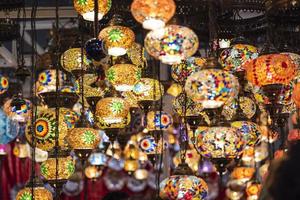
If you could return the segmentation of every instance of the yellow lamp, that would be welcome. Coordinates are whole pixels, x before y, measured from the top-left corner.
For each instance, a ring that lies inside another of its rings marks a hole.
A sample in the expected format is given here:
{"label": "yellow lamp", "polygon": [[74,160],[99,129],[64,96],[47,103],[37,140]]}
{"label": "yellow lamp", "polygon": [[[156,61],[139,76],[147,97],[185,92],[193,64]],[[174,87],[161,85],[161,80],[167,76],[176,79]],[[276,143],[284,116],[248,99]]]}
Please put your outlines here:
{"label": "yellow lamp", "polygon": [[26,187],[18,192],[17,197],[16,195],[16,200],[32,200],[34,196],[34,199],[37,200],[52,200],[53,198],[52,193],[48,190],[43,187],[39,186],[40,187],[34,187],[33,190],[33,195],[32,192],[32,188],[30,187]]}
{"label": "yellow lamp", "polygon": [[168,21],[172,18],[175,13],[176,9],[176,6],[174,0],[163,0],[165,1],[157,0],[134,0],[131,6],[131,12],[134,17],[138,22],[143,24],[143,28],[153,30],[161,28],[163,28]]}
{"label": "yellow lamp", "polygon": [[110,83],[114,86],[117,91],[131,91],[136,83],[141,79],[141,69],[131,64],[118,64],[113,66],[106,71],[106,77]]}
{"label": "yellow lamp", "polygon": [[135,40],[135,35],[133,31],[130,28],[122,26],[110,26],[106,28],[105,28],[101,31],[99,35],[99,39],[103,40],[106,48],[108,50],[108,54],[112,56],[121,56],[126,54],[128,49],[132,46]]}
{"label": "yellow lamp", "polygon": [[115,128],[124,128],[130,121],[130,115],[129,108],[128,104],[125,99],[116,97],[107,97],[109,98],[104,98],[99,101],[96,106],[96,111],[95,116],[97,120],[97,126],[102,129]]}
{"label": "yellow lamp", "polygon": [[[95,0],[74,0],[74,6],[75,10],[86,20],[89,21],[94,21],[95,17],[94,6],[95,8],[94,1]],[[97,0],[98,2],[98,20],[101,20],[105,14],[107,14],[111,7],[112,3],[112,1],[110,0]]]}

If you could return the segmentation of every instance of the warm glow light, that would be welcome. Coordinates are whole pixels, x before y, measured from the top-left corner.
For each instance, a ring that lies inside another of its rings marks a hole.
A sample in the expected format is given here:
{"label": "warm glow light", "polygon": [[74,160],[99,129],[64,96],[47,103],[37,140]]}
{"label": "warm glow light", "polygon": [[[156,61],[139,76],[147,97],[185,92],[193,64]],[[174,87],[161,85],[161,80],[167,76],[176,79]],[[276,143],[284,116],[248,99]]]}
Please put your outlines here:
{"label": "warm glow light", "polygon": [[160,60],[166,64],[178,64],[182,61],[195,54],[198,48],[199,44],[197,35],[190,29],[186,27],[175,25],[169,25],[162,29],[155,30],[148,33],[145,39],[145,47],[148,53],[155,58]]}
{"label": "warm glow light", "polygon": [[109,68],[106,72],[106,79],[114,86],[117,91],[131,91],[136,83],[141,79],[141,69],[131,64],[118,64]]}
{"label": "warm glow light", "polygon": [[173,176],[167,178],[160,183],[160,196],[163,200],[176,199],[192,199],[196,198],[200,200],[205,200],[208,195],[208,187],[204,180],[195,176],[182,175],[182,176],[177,175],[173,175]]}
{"label": "warm glow light", "polygon": [[148,78],[141,78],[141,80],[136,83],[133,88],[133,94],[135,97],[137,101],[148,100],[150,100],[154,101],[158,100],[163,96],[164,92],[164,88],[162,84],[157,80]]}
{"label": "warm glow light", "polygon": [[[74,7],[77,12],[81,15],[82,15],[85,20],[90,21],[94,21],[95,17],[94,6],[95,8],[94,1],[95,0],[74,0]],[[110,0],[97,0],[98,2],[98,20],[101,20],[106,13],[110,10],[112,3],[112,1]]]}
{"label": "warm glow light", "polygon": [[107,50],[108,50],[108,54],[112,56],[121,56],[126,54],[127,50],[128,49],[132,46],[135,40],[135,35],[133,31],[130,28],[122,26],[110,26],[108,27],[103,29],[99,34],[99,39],[104,41],[104,44]]}
{"label": "warm glow light", "polygon": [[32,192],[32,188],[30,187],[25,187],[25,188],[19,191],[16,197],[16,200],[33,200],[31,199],[40,200],[52,200],[53,198],[52,193],[50,191],[43,187],[34,187],[33,190],[33,195]]}
{"label": "warm glow light", "polygon": [[130,121],[130,115],[129,108],[128,104],[125,99],[121,98],[113,97],[107,97],[109,98],[104,98],[99,101],[96,106],[96,111],[95,116],[97,119],[97,126],[102,129],[111,128],[124,128]]}
{"label": "warm glow light", "polygon": [[65,139],[72,149],[80,150],[83,149],[94,149],[99,145],[100,141],[100,136],[99,131],[96,130],[92,128],[73,128],[68,131],[68,134]]}
{"label": "warm glow light", "polygon": [[[60,62],[61,65],[66,71],[71,72],[75,70],[82,70],[81,64],[82,65],[83,63],[83,68],[86,69],[90,63],[91,61],[88,60],[86,55],[85,51],[81,52],[81,48],[71,48],[66,51],[61,55]],[[83,62],[82,60],[83,57]],[[83,56],[82,54],[83,52]]]}
{"label": "warm glow light", "polygon": [[248,81],[255,85],[259,86],[263,86],[273,84],[281,84],[288,85],[295,76],[297,67],[289,56],[281,54],[271,54],[269,55],[264,55],[260,56],[256,59],[252,60],[244,65],[246,72],[246,77]]}
{"label": "warm glow light", "polygon": [[153,30],[161,28],[163,28],[165,25],[172,17],[175,14],[176,8],[175,2],[172,0],[162,0],[164,1],[158,0],[134,0],[131,6],[131,12],[135,19],[140,23],[142,23],[144,28],[146,29]]}
{"label": "warm glow light", "polygon": [[214,69],[204,69],[189,76],[187,80],[185,85],[185,89],[187,94],[193,101],[201,103],[204,108],[217,108],[223,105],[228,101],[233,100],[237,96],[239,89],[239,84],[237,78],[228,72],[222,70]]}

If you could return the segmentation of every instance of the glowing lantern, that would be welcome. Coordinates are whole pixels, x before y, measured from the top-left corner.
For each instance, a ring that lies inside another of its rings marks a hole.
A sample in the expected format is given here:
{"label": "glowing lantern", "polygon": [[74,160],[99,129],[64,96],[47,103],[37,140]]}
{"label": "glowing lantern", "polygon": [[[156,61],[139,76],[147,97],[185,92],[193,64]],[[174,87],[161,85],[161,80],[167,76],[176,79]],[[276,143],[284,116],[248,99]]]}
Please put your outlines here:
{"label": "glowing lantern", "polygon": [[109,98],[104,98],[99,101],[96,106],[96,111],[95,115],[97,120],[97,126],[102,129],[113,128],[124,128],[130,121],[130,115],[128,103],[123,98],[111,97],[107,97]]}
{"label": "glowing lantern", "polygon": [[171,126],[173,122],[172,117],[172,116],[167,113],[162,111],[163,112],[157,111],[151,111],[147,113],[147,129],[151,131],[154,130],[161,130],[166,129]]}
{"label": "glowing lantern", "polygon": [[190,29],[186,27],[175,25],[169,25],[162,29],[155,30],[148,33],[145,39],[145,47],[148,53],[155,58],[160,60],[166,64],[178,64],[182,61],[195,54],[198,48],[199,44],[197,35]]}
{"label": "glowing lantern", "polygon": [[204,65],[206,61],[205,59],[197,57],[191,57],[186,60],[182,61],[180,64],[172,65],[171,70],[171,75],[174,80],[181,83],[186,81],[187,77],[196,72],[200,71],[201,69]]}
{"label": "glowing lantern", "polygon": [[197,139],[196,143],[202,155],[205,157],[213,159],[226,158],[231,159],[235,158],[240,155],[243,149],[244,144],[241,136],[236,128],[228,127],[210,127],[212,128],[205,129],[198,134],[196,139]]}
{"label": "glowing lantern", "polygon": [[[56,91],[56,70],[54,69],[48,69],[50,70],[45,70],[40,73],[39,72],[37,83],[36,81],[37,92],[38,94],[46,92],[51,92]],[[59,87],[61,87],[62,86],[65,79],[66,79],[66,75],[63,72],[59,71]]]}
{"label": "glowing lantern", "polygon": [[[73,157],[63,155],[63,156],[58,155],[60,156],[56,158],[54,157],[52,157],[50,158],[41,164],[40,168],[41,174],[46,180],[51,181],[55,181],[56,179],[56,170],[58,175],[57,179],[60,180],[67,180],[75,171],[75,161],[71,158]],[[58,161],[58,165],[57,166],[56,164],[56,160]],[[57,170],[56,165],[58,168]]]}
{"label": "glowing lantern", "polygon": [[240,44],[236,44],[222,51],[221,55],[220,53],[219,61],[224,69],[228,71],[236,72],[240,71],[244,71],[244,64],[249,61],[258,57],[258,52],[257,48],[251,45]]}
{"label": "glowing lantern", "polygon": [[255,169],[250,167],[236,167],[231,174],[231,178],[240,180],[241,181],[246,181],[250,180],[253,176],[255,172]]}
{"label": "glowing lantern", "polygon": [[260,127],[256,124],[252,122],[244,121],[236,121],[232,123],[231,122],[231,126],[235,128],[237,128],[243,139],[245,144],[251,146],[255,145],[257,141],[261,134]]}
{"label": "glowing lantern", "polygon": [[142,23],[144,28],[147,29],[153,30],[161,28],[163,28],[165,25],[172,17],[175,14],[176,8],[175,2],[172,0],[166,0],[162,1],[156,0],[134,0],[131,6],[131,12],[135,19],[140,23]]}
{"label": "glowing lantern", "polygon": [[135,35],[133,31],[130,28],[122,26],[108,26],[110,27],[105,28],[101,31],[99,35],[99,39],[104,41],[105,46],[108,51],[108,54],[112,56],[118,56],[125,55],[127,51],[133,44],[135,40]]}
{"label": "glowing lantern", "polygon": [[118,91],[131,91],[134,86],[141,78],[141,69],[135,66],[136,65],[126,64],[118,64],[113,66],[106,71],[106,77],[109,81],[115,88]]}
{"label": "glowing lantern", "polygon": [[161,182],[160,185],[160,197],[164,200],[188,200],[197,199],[202,200],[206,199],[206,198],[208,194],[208,187],[207,185],[202,179],[195,176],[183,175],[174,175],[170,177],[169,177]]}
{"label": "glowing lantern", "polygon": [[0,94],[3,94],[4,93],[8,90],[9,86],[9,82],[7,78],[1,75],[0,78]]}
{"label": "glowing lantern", "polygon": [[281,54],[271,54],[269,55],[263,55],[245,64],[246,76],[247,80],[253,84],[258,86],[262,86],[274,84],[279,84],[288,85],[295,76],[297,67],[289,56]]}
{"label": "glowing lantern", "polygon": [[72,149],[79,150],[91,150],[96,148],[100,142],[100,136],[98,131],[92,128],[74,128],[69,130],[68,134],[65,139]]}
{"label": "glowing lantern", "polygon": [[185,89],[187,94],[192,100],[196,102],[201,103],[204,108],[215,108],[220,107],[237,96],[239,89],[239,84],[237,78],[228,72],[222,70],[214,69],[205,69],[193,74],[193,75],[189,76],[187,80],[185,85]]}
{"label": "glowing lantern", "polygon": [[[94,6],[95,8],[94,1],[95,0],[74,0],[74,6],[75,10],[86,20],[89,21],[94,21],[95,17]],[[112,1],[110,0],[97,0],[98,2],[98,20],[101,20],[105,14],[107,14],[111,7],[112,3]]]}
{"label": "glowing lantern", "polygon": [[31,102],[28,100],[24,100],[17,105],[12,105],[14,104],[13,99],[9,99],[11,100],[6,101],[3,106],[3,110],[9,118],[10,118],[14,121],[22,122],[26,122],[31,116]]}
{"label": "glowing lantern", "polygon": [[294,86],[293,95],[292,93],[292,98],[298,108],[300,107],[300,83],[298,83]]}
{"label": "glowing lantern", "polygon": [[17,197],[16,195],[16,200],[33,200],[31,199],[40,200],[52,200],[53,198],[52,193],[48,190],[45,188],[41,186],[37,187],[34,187],[33,190],[33,195],[32,192],[32,188],[30,187],[26,187],[18,192]]}
{"label": "glowing lantern", "polygon": [[133,93],[137,100],[138,101],[149,100],[154,101],[158,100],[163,96],[164,92],[164,88],[162,84],[157,80],[148,78],[141,78],[141,80],[136,83],[133,88]]}
{"label": "glowing lantern", "polygon": [[246,189],[247,199],[248,200],[258,200],[259,198],[260,193],[262,188],[261,184],[252,182],[249,182]]}
{"label": "glowing lantern", "polygon": [[[71,48],[66,51],[61,55],[60,62],[61,65],[66,71],[71,72],[76,70],[80,70],[82,69],[81,65],[83,64],[83,68],[85,69],[89,66],[90,62],[87,58],[85,51],[81,52],[81,48]],[[83,54],[83,55],[80,54],[84,53]],[[83,57],[83,62],[82,60]]]}
{"label": "glowing lantern", "polygon": [[203,109],[202,105],[199,103],[195,103],[192,99],[188,97],[183,93],[182,93],[174,99],[173,104],[173,110],[178,114],[181,116],[198,116]]}
{"label": "glowing lantern", "polygon": [[[41,109],[38,113],[34,125],[34,129],[35,133],[34,136],[36,140],[36,147],[46,151],[50,151],[55,145],[55,139],[57,122],[56,118],[55,109]],[[67,143],[65,142],[65,138],[67,134],[70,129],[74,128],[75,124],[78,119],[78,115],[74,111],[64,108],[60,108],[59,113],[59,118],[58,143],[60,147],[64,149],[67,148]],[[31,132],[31,122],[28,122],[26,133],[26,137],[28,142],[32,145],[32,138],[33,136]]]}

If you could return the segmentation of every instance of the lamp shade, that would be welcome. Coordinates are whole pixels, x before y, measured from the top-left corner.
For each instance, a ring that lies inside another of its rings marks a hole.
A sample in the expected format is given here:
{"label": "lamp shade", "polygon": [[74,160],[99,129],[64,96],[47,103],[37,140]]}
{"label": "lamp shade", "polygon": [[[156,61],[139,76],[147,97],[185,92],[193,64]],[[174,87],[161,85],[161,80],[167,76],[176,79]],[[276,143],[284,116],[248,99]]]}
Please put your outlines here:
{"label": "lamp shade", "polygon": [[168,128],[172,125],[173,121],[172,116],[166,112],[162,111],[163,112],[157,111],[151,111],[147,113],[147,129],[151,131],[154,130],[164,130]]}
{"label": "lamp shade", "polygon": [[[95,17],[94,6],[95,8],[94,1],[95,0],[74,0],[74,7],[77,12],[86,20],[89,21],[94,21]],[[98,20],[101,20],[105,14],[107,14],[111,7],[112,3],[112,1],[110,0],[98,0]]]}
{"label": "lamp shade", "polygon": [[[71,48],[66,51],[61,55],[60,62],[61,65],[66,71],[71,72],[75,70],[81,70],[82,68],[83,67],[85,69],[87,68],[91,61],[88,60],[86,55],[85,51],[81,52],[81,48]],[[83,64],[84,65],[82,67],[81,65]],[[80,54],[84,53],[83,54],[83,55]],[[83,62],[82,60],[83,57]]]}
{"label": "lamp shade", "polygon": [[149,135],[144,135],[139,141],[139,148],[140,150],[148,155],[155,154],[160,154],[164,152],[162,150],[167,147],[167,143],[161,140],[157,141],[157,143],[154,137]]}
{"label": "lamp shade", "polygon": [[253,84],[259,86],[263,86],[273,84],[279,84],[288,85],[293,78],[295,77],[297,68],[293,61],[289,56],[282,54],[271,54],[265,55],[260,56],[256,59],[250,61],[245,64],[246,76],[247,80]]}
{"label": "lamp shade", "polygon": [[189,57],[191,58],[187,58],[187,60],[184,60],[179,64],[172,65],[171,70],[171,75],[173,79],[177,82],[178,82],[182,83],[186,81],[187,77],[196,72],[200,71],[201,69],[204,65],[206,61],[205,59],[197,57]]}
{"label": "lamp shade", "polygon": [[10,142],[16,138],[19,134],[19,126],[18,122],[11,120],[0,108],[0,144],[6,144]]}
{"label": "lamp shade", "polygon": [[300,83],[298,83],[294,86],[293,95],[292,93],[292,98],[295,103],[298,109],[300,106]]}
{"label": "lamp shade", "polygon": [[109,98],[104,98],[99,101],[96,106],[96,111],[95,115],[97,120],[97,126],[102,129],[113,128],[123,128],[130,123],[130,115],[129,108],[128,104],[125,99],[116,97],[107,97]]}
{"label": "lamp shade", "polygon": [[179,64],[183,60],[184,60],[196,53],[197,49],[198,49],[199,43],[197,35],[190,29],[186,27],[175,25],[169,25],[162,29],[155,30],[148,33],[145,39],[145,47],[148,53],[155,58],[160,60],[166,64]]}
{"label": "lamp shade", "polygon": [[163,96],[164,92],[164,88],[162,84],[157,80],[148,78],[141,78],[141,80],[136,83],[133,88],[133,93],[137,100],[138,101],[146,100],[150,100],[154,101],[158,100]]}
{"label": "lamp shade", "polygon": [[190,200],[197,199],[202,200],[206,199],[206,198],[208,194],[208,187],[204,180],[195,176],[181,175],[176,175],[169,177],[164,180],[160,183],[160,197],[164,200]]}
{"label": "lamp shade", "polygon": [[180,94],[180,95],[176,97],[173,101],[173,110],[178,114],[181,116],[198,116],[203,109],[202,105],[200,103],[196,103],[189,97],[188,97],[183,93]]}
{"label": "lamp shade", "polygon": [[131,91],[135,84],[136,83],[141,79],[141,69],[131,64],[118,64],[113,66],[106,71],[106,77],[110,83],[114,86],[117,91]]}
{"label": "lamp shade", "polygon": [[142,24],[145,29],[155,30],[156,29],[163,28],[165,25],[173,16],[175,14],[176,8],[175,2],[172,0],[166,0],[162,1],[158,0],[134,0],[131,6],[131,12],[134,17],[138,22]]}
{"label": "lamp shade", "polygon": [[[51,92],[56,91],[56,70],[54,69],[48,69],[50,70],[45,70],[40,73],[39,72],[37,83],[36,81],[37,92],[38,94],[46,92]],[[61,87],[62,86],[65,79],[66,79],[66,75],[63,72],[59,71],[59,79],[58,77],[59,83],[59,87]]]}
{"label": "lamp shade", "polygon": [[[70,155],[66,157],[64,156],[60,156],[57,158],[48,158],[48,160],[47,160],[40,165],[40,168],[41,174],[45,179],[49,181],[52,180],[56,180],[56,170],[58,175],[57,179],[60,180],[65,180],[69,178],[75,171],[75,162]],[[56,159],[57,159],[58,163],[58,165],[57,166],[56,163]],[[57,170],[56,165],[58,168]]]}
{"label": "lamp shade", "polygon": [[16,200],[34,200],[32,199],[39,200],[52,200],[53,198],[52,193],[50,191],[43,187],[34,187],[33,190],[33,195],[32,192],[32,188],[30,187],[25,187],[25,188],[19,191],[16,197]]}
{"label": "lamp shade", "polygon": [[257,48],[251,45],[241,44],[235,44],[226,49],[221,52],[219,59],[219,61],[224,69],[225,70],[235,72],[242,71],[246,70],[244,68],[244,64],[249,61],[253,59],[255,59],[259,56]]}
{"label": "lamp shade", "polygon": [[238,131],[241,135],[243,139],[245,144],[250,146],[254,146],[258,140],[261,134],[260,127],[256,124],[252,122],[246,121],[236,121],[231,123],[231,126],[238,129]]}
{"label": "lamp shade", "polygon": [[65,139],[72,149],[80,150],[83,149],[94,149],[99,145],[100,141],[100,135],[98,131],[92,128],[73,128],[68,131],[68,134]]}
{"label": "lamp shade", "polygon": [[99,39],[104,41],[104,44],[107,50],[109,55],[114,56],[121,56],[126,54],[128,49],[132,46],[135,40],[135,35],[133,31],[130,28],[122,26],[110,26],[106,28],[105,28],[101,31],[99,35]]}
{"label": "lamp shade", "polygon": [[196,102],[201,103],[204,108],[216,108],[221,106],[227,102],[233,99],[237,96],[239,89],[239,84],[237,78],[228,72],[222,70],[216,69],[207,69],[194,73],[193,75],[189,76],[187,80],[185,85],[185,89],[187,94],[192,100]]}
{"label": "lamp shade", "polygon": [[203,156],[204,156],[211,159],[226,158],[227,160],[227,158],[231,159],[236,157],[239,156],[243,149],[244,144],[241,136],[236,128],[228,127],[212,127],[199,132],[201,133],[197,135],[197,143],[199,150]]}
{"label": "lamp shade", "polygon": [[3,94],[8,90],[9,86],[9,82],[8,78],[2,75],[0,75],[0,94]]}
{"label": "lamp shade", "polygon": [[[55,109],[41,109],[38,113],[34,124],[34,128],[33,128],[35,132],[34,136],[36,140],[36,147],[46,151],[50,151],[55,145],[55,138],[57,122],[55,111]],[[68,130],[74,128],[75,124],[78,119],[78,115],[74,111],[64,108],[59,108],[59,122],[58,127],[59,125],[58,136],[58,143],[61,148],[67,148],[67,143],[65,142],[65,138],[68,132]],[[31,130],[31,122],[29,122],[26,131],[26,137],[28,142],[32,145],[32,138],[33,136]]]}
{"label": "lamp shade", "polygon": [[253,176],[255,172],[255,168],[249,167],[236,167],[231,174],[231,178],[236,179],[243,181],[247,181],[251,179]]}
{"label": "lamp shade", "polygon": [[11,100],[6,101],[3,106],[3,110],[9,118],[10,118],[14,121],[22,122],[26,122],[31,116],[31,102],[28,100],[23,100],[25,101],[21,104],[17,105],[12,105],[12,103],[13,99],[9,99]]}

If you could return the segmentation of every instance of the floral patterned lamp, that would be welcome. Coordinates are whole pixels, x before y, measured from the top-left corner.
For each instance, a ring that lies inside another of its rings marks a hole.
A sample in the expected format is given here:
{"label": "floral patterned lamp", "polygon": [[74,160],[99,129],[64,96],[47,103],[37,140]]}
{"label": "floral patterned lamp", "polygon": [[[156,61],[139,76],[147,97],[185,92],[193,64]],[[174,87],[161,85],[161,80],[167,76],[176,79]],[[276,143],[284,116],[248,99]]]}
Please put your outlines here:
{"label": "floral patterned lamp", "polygon": [[[39,110],[33,127],[35,132],[34,136],[36,140],[36,147],[37,147],[45,151],[51,151],[55,144],[55,135],[57,123],[56,117],[54,109],[44,109]],[[78,119],[78,115],[74,111],[64,108],[60,108],[59,113],[59,130],[58,143],[60,148],[64,149],[68,148],[68,144],[64,140],[69,130],[75,127],[75,124]],[[31,122],[28,122],[28,124],[25,135],[28,142],[32,145],[32,138],[33,136],[31,132]]]}
{"label": "floral patterned lamp", "polygon": [[194,101],[202,104],[203,108],[217,108],[222,106],[228,101],[232,100],[237,96],[239,89],[239,84],[237,78],[228,72],[218,69],[204,69],[188,77],[185,85],[185,89],[188,96]]}
{"label": "floral patterned lamp", "polygon": [[252,122],[248,121],[236,121],[231,123],[231,126],[238,129],[238,132],[241,134],[245,144],[249,146],[254,146],[257,142],[261,134],[261,132],[260,127],[256,124]]}
{"label": "floral patterned lamp", "polygon": [[31,115],[31,102],[28,100],[21,98],[17,97],[13,97],[15,98],[6,101],[3,106],[3,110],[9,118],[10,118],[14,121],[23,122],[23,123],[30,119]]}
{"label": "floral patterned lamp", "polygon": [[[33,187],[31,182],[24,188],[19,191],[16,197],[16,200],[33,200],[31,199],[40,200],[52,200],[53,198],[53,196],[51,192],[44,187],[42,182],[38,180],[39,181],[35,181]],[[33,195],[32,193],[33,190]]]}
{"label": "floral patterned lamp", "polygon": [[[49,158],[44,162],[40,165],[40,169],[42,177],[46,180],[47,180],[49,184],[55,188],[62,189],[63,184],[66,182],[75,171],[75,160],[70,156],[68,151],[63,151],[59,150],[57,153],[53,151],[49,154]],[[58,162],[57,166],[56,162]]]}
{"label": "floral patterned lamp", "polygon": [[106,79],[114,86],[117,91],[131,91],[136,83],[141,79],[141,69],[131,64],[118,64],[109,68],[106,72]]}
{"label": "floral patterned lamp", "polygon": [[[94,6],[95,8],[94,1],[95,0],[74,0],[74,7],[75,9],[85,20],[90,21],[94,21],[95,17]],[[110,9],[112,4],[112,0],[97,0],[98,2],[98,20],[101,20],[105,14],[107,14]]]}
{"label": "floral patterned lamp", "polygon": [[242,137],[238,132],[238,129],[232,127],[220,126],[212,127],[204,130],[197,134],[196,143],[197,146],[202,155],[203,156],[210,159],[216,166],[220,173],[224,172],[226,169],[226,164],[233,159],[239,156],[243,150],[244,144]]}
{"label": "floral patterned lamp", "polygon": [[162,29],[155,30],[148,33],[145,39],[145,47],[148,53],[155,58],[160,60],[166,64],[178,64],[182,61],[195,54],[198,49],[199,43],[197,35],[190,29],[186,27],[175,25],[169,25]]}
{"label": "floral patterned lamp", "polygon": [[235,44],[222,51],[219,57],[219,61],[224,69],[225,70],[229,71],[234,72],[244,71],[244,64],[249,61],[253,59],[255,59],[259,56],[257,48],[251,45],[243,44]]}
{"label": "floral patterned lamp", "polygon": [[194,176],[192,171],[188,166],[187,164],[183,163],[181,163],[175,170],[174,175],[171,176],[167,178],[160,183],[160,197],[164,200],[191,200],[196,199],[203,200],[207,198],[208,194],[208,187],[206,183],[203,179]]}
{"label": "floral patterned lamp", "polygon": [[8,78],[2,75],[0,75],[0,95],[3,94],[8,90],[9,86],[9,82]]}
{"label": "floral patterned lamp", "polygon": [[175,14],[176,8],[175,2],[172,0],[166,0],[162,1],[158,0],[134,0],[131,6],[131,12],[134,17],[138,22],[143,24],[143,28],[153,30],[161,28],[163,28],[165,25],[173,16]]}
{"label": "floral patterned lamp", "polygon": [[[81,72],[81,66],[83,62],[83,68],[86,69],[91,62],[91,61],[88,60],[85,51],[83,51],[83,56],[81,54],[81,48],[71,48],[66,51],[61,55],[60,62],[61,65],[66,71],[71,72]],[[82,57],[83,57],[83,61],[82,62]]]}
{"label": "floral patterned lamp", "polygon": [[196,72],[200,71],[203,67],[206,61],[204,58],[195,57],[191,57],[184,60],[179,64],[173,65],[172,64],[171,71],[171,75],[172,77],[175,81],[180,83],[184,83],[189,76]]}
{"label": "floral patterned lamp", "polygon": [[107,50],[109,55],[114,56],[121,56],[126,54],[128,49],[132,46],[135,40],[135,35],[133,31],[129,28],[124,26],[114,25],[112,25],[102,30],[99,35],[99,39],[104,41],[104,44]]}
{"label": "floral patterned lamp", "polygon": [[97,120],[97,126],[102,129],[117,128],[124,128],[130,121],[130,115],[129,108],[128,104],[125,99],[116,97],[108,97],[100,100],[97,104],[96,109],[96,113],[95,113]]}

